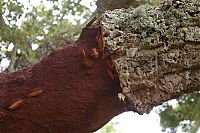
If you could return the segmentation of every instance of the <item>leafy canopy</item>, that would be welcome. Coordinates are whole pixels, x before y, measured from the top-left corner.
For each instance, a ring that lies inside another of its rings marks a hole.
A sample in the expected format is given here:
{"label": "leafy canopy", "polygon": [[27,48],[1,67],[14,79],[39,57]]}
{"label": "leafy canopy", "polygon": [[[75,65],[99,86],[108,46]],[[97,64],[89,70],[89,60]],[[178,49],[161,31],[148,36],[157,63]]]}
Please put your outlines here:
{"label": "leafy canopy", "polygon": [[[42,0],[38,1],[32,0],[27,1],[19,0],[2,0],[0,3],[0,29],[1,27],[0,36],[0,61],[1,61],[6,59],[10,61],[7,71],[13,71],[17,69],[36,62],[40,59],[42,55],[46,55],[52,49],[61,45],[67,42],[71,42],[77,38],[79,34],[84,20],[88,19],[91,13],[89,9],[81,4],[81,0]],[[1,68],[1,70],[5,70],[5,68]]]}

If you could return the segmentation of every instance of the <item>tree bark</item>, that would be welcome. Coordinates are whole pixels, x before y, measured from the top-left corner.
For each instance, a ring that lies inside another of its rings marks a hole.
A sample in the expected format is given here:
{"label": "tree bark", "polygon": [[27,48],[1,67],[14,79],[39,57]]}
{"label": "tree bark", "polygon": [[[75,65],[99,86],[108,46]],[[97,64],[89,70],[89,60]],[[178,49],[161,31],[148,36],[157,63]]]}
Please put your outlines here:
{"label": "tree bark", "polygon": [[105,55],[110,55],[114,62],[123,92],[119,94],[120,97],[130,103],[130,106],[135,109],[141,114],[150,112],[154,106],[160,105],[165,101],[175,98],[181,95],[195,91],[200,89],[200,22],[200,1],[196,0],[192,1],[188,0],[179,1],[173,0],[172,1],[168,1],[156,7],[146,5],[133,9],[121,9],[105,12],[101,18],[102,27],[105,41],[104,48]]}
{"label": "tree bark", "polygon": [[111,60],[108,58],[103,59],[100,54],[95,56],[94,57],[92,49],[96,48],[99,52],[99,46],[96,40],[97,35],[99,34],[100,28],[84,28],[79,40],[74,44],[68,45],[55,50],[49,56],[45,58],[39,63],[31,67],[12,73],[0,73],[0,123],[0,132],[7,133],[42,133],[49,132],[60,133],[65,132],[69,133],[92,132],[98,129],[108,122],[113,117],[124,111],[122,106],[117,97],[117,93],[120,92],[119,79],[112,79],[107,72],[109,68],[107,64]]}
{"label": "tree bark", "polygon": [[78,41],[73,44],[64,46],[57,49],[39,63],[31,67],[12,73],[0,73],[0,132],[7,133],[22,133],[33,132],[42,133],[47,132],[60,133],[65,132],[74,133],[78,133],[82,132],[87,133],[92,132],[100,128],[113,117],[125,111],[129,110],[137,112],[140,114],[147,113],[154,107],[166,101],[196,90],[200,90],[200,30],[199,26],[200,16],[199,2],[186,0],[182,1],[172,1],[168,1],[158,7],[142,6],[135,9],[120,9],[107,12],[100,18],[90,23],[84,28]]}

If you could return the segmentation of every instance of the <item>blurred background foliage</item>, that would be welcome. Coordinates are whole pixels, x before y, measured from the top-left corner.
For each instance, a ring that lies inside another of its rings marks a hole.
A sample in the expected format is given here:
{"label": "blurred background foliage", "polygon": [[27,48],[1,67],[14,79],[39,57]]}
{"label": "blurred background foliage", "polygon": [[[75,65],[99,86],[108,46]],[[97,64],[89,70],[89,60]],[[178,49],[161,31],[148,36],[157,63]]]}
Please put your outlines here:
{"label": "blurred background foliage", "polygon": [[47,55],[52,49],[64,44],[74,41],[78,36],[80,32],[81,28],[82,21],[88,19],[91,13],[90,9],[80,4],[81,0],[45,0],[47,1],[39,0],[31,0],[27,1],[19,0],[1,0],[0,5],[0,60],[5,62],[7,61],[7,65],[1,65],[1,71],[13,71],[35,63],[39,61],[43,55]]}
{"label": "blurred background foliage", "polygon": [[[136,7],[141,4],[148,3],[152,5],[155,5],[161,2],[161,0],[97,0],[91,0],[91,6],[97,6],[96,10],[92,12],[90,9],[82,4],[82,0],[0,0],[0,71],[11,72],[36,63],[43,57],[49,54],[53,49],[65,44],[75,41],[79,36],[81,30],[88,21],[93,17],[100,14],[106,10],[111,10],[117,8],[121,8]],[[163,131],[175,133],[179,127],[186,132],[195,133],[199,129],[200,123],[200,112],[199,114],[200,103],[199,92],[194,94],[183,96],[176,100],[176,106],[173,106],[167,103],[162,106],[157,112],[160,116],[160,121]],[[101,133],[118,133],[115,129],[117,125],[116,123],[109,123],[100,130]]]}
{"label": "blurred background foliage", "polygon": [[161,108],[157,110],[158,115],[159,113],[160,119],[160,123],[163,129],[163,131],[171,133],[176,133],[179,128],[180,130],[181,128],[182,132],[192,133],[196,133],[198,130],[200,126],[200,110],[199,112],[200,106],[200,97],[199,92],[195,92],[197,93],[181,96],[180,98],[176,99],[176,105],[170,105],[169,103],[165,103]]}
{"label": "blurred background foliage", "polygon": [[117,127],[119,123],[115,122],[109,122],[109,123],[102,127],[97,133],[121,133],[121,132],[117,130]]}

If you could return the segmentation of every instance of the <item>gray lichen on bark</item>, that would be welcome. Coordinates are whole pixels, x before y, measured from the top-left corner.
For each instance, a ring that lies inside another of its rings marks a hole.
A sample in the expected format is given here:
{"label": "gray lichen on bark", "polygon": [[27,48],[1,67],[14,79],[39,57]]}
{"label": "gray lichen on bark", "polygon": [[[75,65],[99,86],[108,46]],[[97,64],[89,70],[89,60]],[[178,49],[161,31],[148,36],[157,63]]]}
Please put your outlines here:
{"label": "gray lichen on bark", "polygon": [[186,92],[191,92],[200,88],[200,0],[168,0],[158,6],[154,6],[144,5],[137,8],[123,9],[118,9],[106,12],[102,15],[101,20],[104,43],[105,43],[104,50],[106,52],[112,57],[117,71],[122,89],[122,95],[126,96],[125,100],[130,103],[130,106],[137,110],[141,114],[150,112],[153,107],[182,94]]}

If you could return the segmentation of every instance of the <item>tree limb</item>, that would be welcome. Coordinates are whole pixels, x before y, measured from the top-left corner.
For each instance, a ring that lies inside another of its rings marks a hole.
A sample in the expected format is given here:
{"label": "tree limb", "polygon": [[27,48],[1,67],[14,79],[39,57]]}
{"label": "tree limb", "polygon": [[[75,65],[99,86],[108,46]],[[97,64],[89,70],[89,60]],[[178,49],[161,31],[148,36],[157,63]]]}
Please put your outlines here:
{"label": "tree limb", "polygon": [[142,114],[150,112],[154,106],[161,104],[165,101],[175,98],[183,94],[192,92],[199,89],[200,83],[200,27],[199,23],[200,19],[200,0],[192,1],[188,0],[184,1],[175,1],[168,1],[156,7],[146,5],[133,9],[120,9],[106,12],[101,18],[105,44],[104,49],[107,49],[107,55],[110,55],[113,60],[120,79],[120,84],[123,91],[120,95],[126,97],[125,99],[129,102],[131,107],[132,107]]}
{"label": "tree limb", "polygon": [[123,112],[124,108],[117,98],[117,93],[120,92],[120,88],[118,79],[111,79],[107,71],[108,67],[107,62],[111,59],[102,59],[100,55],[95,57],[91,56],[93,47],[99,49],[99,47],[95,37],[99,31],[99,28],[85,28],[79,41],[72,45],[68,45],[60,48],[52,52],[49,56],[45,58],[39,63],[31,67],[12,73],[0,73],[0,121],[1,121],[0,128],[0,132],[9,133],[19,133],[36,132],[40,133],[49,132],[68,132],[73,133],[88,132],[92,132],[98,129],[108,122],[111,118],[120,113]]}
{"label": "tree limb", "polygon": [[[122,9],[106,12],[103,16],[84,28],[78,41],[74,44],[61,47],[53,51],[49,56],[45,58],[39,63],[31,67],[12,73],[1,73],[0,76],[0,132],[8,133],[47,132],[61,132],[78,133],[82,132],[87,133],[92,132],[100,128],[113,117],[127,110],[135,111],[141,114],[148,113],[153,107],[178,96],[200,90],[200,39],[200,29],[199,22],[200,18],[199,1],[192,2],[188,0],[178,1],[168,1],[157,7],[144,6],[134,9]],[[119,101],[118,96],[123,101]]]}

